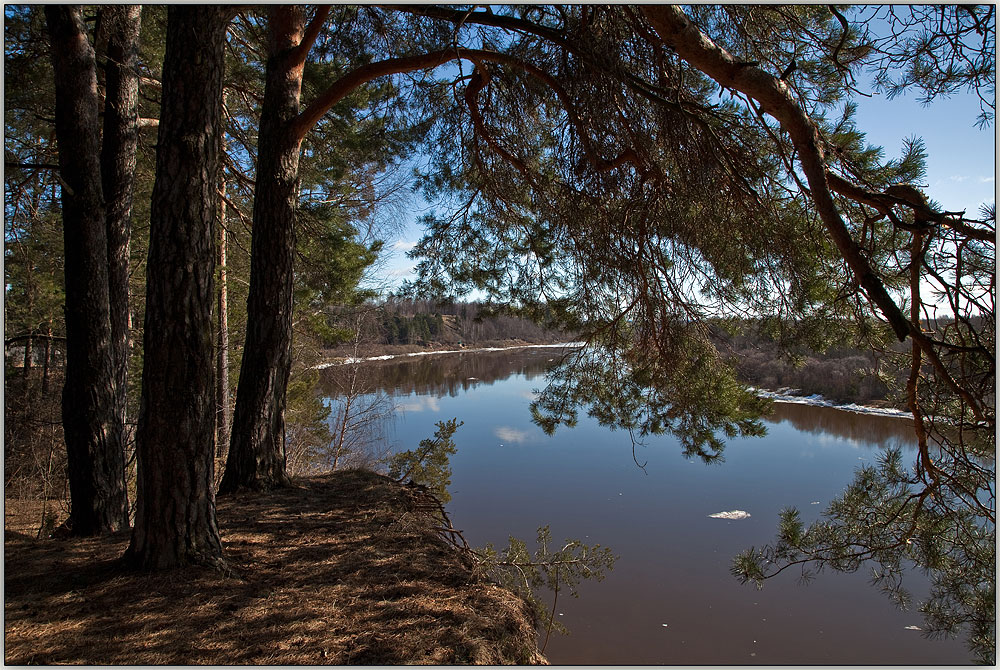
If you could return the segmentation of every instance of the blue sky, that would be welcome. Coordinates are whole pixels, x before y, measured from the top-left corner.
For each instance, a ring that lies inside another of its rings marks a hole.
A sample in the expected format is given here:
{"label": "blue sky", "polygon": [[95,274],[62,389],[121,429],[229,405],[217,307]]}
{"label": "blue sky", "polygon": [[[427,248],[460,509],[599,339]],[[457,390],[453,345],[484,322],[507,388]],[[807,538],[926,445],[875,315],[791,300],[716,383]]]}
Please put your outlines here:
{"label": "blue sky", "polygon": [[[901,155],[904,138],[916,136],[924,139],[927,156],[926,193],[948,211],[966,211],[970,218],[977,217],[981,205],[995,202],[996,146],[995,124],[983,129],[976,127],[979,110],[978,97],[964,93],[923,106],[917,102],[913,94],[901,95],[890,101],[879,95],[858,98],[857,128],[867,133],[868,143],[884,147],[887,158]],[[417,221],[428,206],[416,194],[412,199],[412,216],[402,229],[399,238],[388,242],[392,252],[383,271],[390,274],[389,281],[393,286],[410,277],[415,263],[406,257],[404,252],[412,248],[424,233]]]}
{"label": "blue sky", "polygon": [[976,218],[980,205],[995,202],[996,144],[995,124],[982,130],[975,125],[979,111],[978,98],[967,93],[940,100],[928,106],[918,104],[912,95],[898,97],[890,101],[881,96],[859,99],[857,126],[867,133],[869,143],[884,146],[887,156],[900,155],[904,138],[914,136],[923,137],[928,155],[926,187],[927,194],[949,212],[966,209],[969,218]]}

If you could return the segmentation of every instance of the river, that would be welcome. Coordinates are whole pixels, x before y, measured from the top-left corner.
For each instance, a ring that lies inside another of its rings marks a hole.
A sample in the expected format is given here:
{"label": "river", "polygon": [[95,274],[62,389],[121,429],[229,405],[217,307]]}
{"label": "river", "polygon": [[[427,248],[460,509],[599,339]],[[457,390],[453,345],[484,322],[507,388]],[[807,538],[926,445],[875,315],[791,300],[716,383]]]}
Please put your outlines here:
{"label": "river", "polygon": [[[549,524],[554,539],[574,538],[610,547],[619,559],[604,581],[582,584],[579,599],[560,598],[555,614],[571,635],[553,635],[544,653],[553,664],[790,665],[956,665],[970,663],[962,640],[927,640],[921,635],[922,617],[916,610],[901,611],[868,582],[871,575],[824,572],[804,586],[791,569],[766,583],[762,590],[740,584],[729,572],[731,557],[746,548],[772,542],[780,509],[795,505],[808,524],[846,486],[858,465],[874,462],[883,448],[899,444],[907,461],[913,461],[914,445],[908,420],[798,404],[775,403],[766,438],[728,440],[723,463],[708,465],[684,457],[676,439],[658,435],[636,449],[637,467],[629,434],[604,428],[581,412],[579,424],[547,436],[531,423],[528,408],[534,390],[544,386],[544,371],[559,355],[557,348],[528,348],[519,350],[410,357],[362,363],[368,383],[392,393],[397,409],[391,437],[398,449],[414,449],[420,439],[433,435],[435,422],[455,417],[465,423],[454,436],[459,449],[452,459],[450,517],[472,545],[506,546],[509,534],[533,542],[537,526]],[[343,369],[329,368],[322,373],[330,396]],[[749,512],[749,518],[729,520],[709,516],[734,509]],[[912,575],[914,601],[922,596],[922,576]]]}

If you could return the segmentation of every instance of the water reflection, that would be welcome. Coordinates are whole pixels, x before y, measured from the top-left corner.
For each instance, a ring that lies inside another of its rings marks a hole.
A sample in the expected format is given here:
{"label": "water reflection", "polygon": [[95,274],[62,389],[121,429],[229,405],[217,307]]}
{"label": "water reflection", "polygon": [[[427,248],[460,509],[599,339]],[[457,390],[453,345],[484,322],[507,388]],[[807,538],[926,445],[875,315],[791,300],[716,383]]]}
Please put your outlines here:
{"label": "water reflection", "polygon": [[872,449],[882,449],[894,446],[912,448],[916,446],[912,424],[908,418],[898,418],[875,415],[868,415],[822,407],[791,403],[775,402],[769,421],[782,423],[786,422],[798,430],[818,435],[831,435],[848,440]]}
{"label": "water reflection", "polygon": [[453,397],[478,385],[488,385],[516,374],[531,380],[538,378],[552,365],[558,362],[561,350],[549,348],[534,349],[525,348],[512,350],[395,358],[327,368],[322,371],[320,389],[330,395],[334,395],[336,387],[334,382],[337,376],[347,374],[348,369],[356,365],[363,365],[369,374],[372,387],[394,392],[398,395],[415,394]]}
{"label": "water reflection", "polygon": [[[538,526],[549,524],[555,539],[573,538],[610,547],[620,558],[605,582],[582,585],[580,599],[560,599],[557,614],[572,634],[550,640],[546,654],[553,664],[805,665],[965,664],[968,658],[961,640],[929,641],[911,628],[923,624],[919,611],[899,612],[868,582],[870,574],[823,574],[808,587],[801,587],[793,574],[771,581],[763,591],[739,585],[730,573],[730,560],[741,550],[773,540],[780,509],[796,505],[808,523],[851,482],[856,467],[875,458],[880,447],[913,445],[908,421],[801,405],[774,403],[766,437],[728,440],[725,463],[710,468],[684,457],[679,442],[671,436],[650,437],[640,449],[640,461],[648,460],[646,471],[635,467],[628,433],[605,428],[584,415],[577,426],[547,436],[531,422],[528,410],[532,390],[544,386],[543,372],[560,359],[557,351],[527,349],[371,362],[371,383],[392,393],[404,411],[397,419],[398,450],[411,449],[434,432],[436,422],[456,417],[466,423],[456,435],[449,514],[473,546],[506,545],[508,536],[532,538]],[[722,510],[745,510],[749,515],[738,519],[710,518]],[[322,371],[327,384],[336,373],[336,367]],[[921,597],[921,576],[916,574],[915,597]]]}
{"label": "water reflection", "polygon": [[[457,396],[481,385],[489,386],[515,375],[536,383],[536,389],[545,386],[544,373],[559,362],[563,350],[548,348],[525,348],[513,350],[395,358],[327,368],[322,373],[320,388],[328,396],[337,396],[337,377],[347,375],[354,366],[363,365],[366,372],[366,382],[371,391],[383,390],[393,393],[398,399],[397,408],[408,412],[439,411],[438,398]],[[787,423],[798,430],[817,435],[830,435],[856,442],[870,449],[881,449],[892,446],[915,447],[911,423],[908,419],[864,414],[802,404],[775,402],[768,421],[772,423]],[[502,442],[523,443],[529,435],[522,430],[500,427],[495,434]],[[524,389],[519,395],[529,401],[535,398],[532,390]]]}

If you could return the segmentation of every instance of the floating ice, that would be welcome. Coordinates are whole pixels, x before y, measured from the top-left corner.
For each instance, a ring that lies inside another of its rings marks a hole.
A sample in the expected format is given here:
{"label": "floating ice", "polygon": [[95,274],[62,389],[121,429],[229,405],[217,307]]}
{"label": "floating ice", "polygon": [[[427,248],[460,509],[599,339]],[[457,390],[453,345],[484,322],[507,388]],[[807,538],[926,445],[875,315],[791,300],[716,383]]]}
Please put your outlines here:
{"label": "floating ice", "polygon": [[832,408],[861,414],[903,418],[912,418],[912,414],[906,411],[890,408],[875,407],[860,405],[855,403],[845,404],[838,404],[831,401],[818,394],[805,396],[799,395],[797,389],[782,388],[777,391],[770,391],[754,387],[750,387],[758,396],[771,399],[779,402]]}
{"label": "floating ice", "polygon": [[751,516],[748,512],[741,510],[732,510],[730,511],[725,511],[707,515],[711,518],[717,518],[729,520],[739,520],[749,518]]}

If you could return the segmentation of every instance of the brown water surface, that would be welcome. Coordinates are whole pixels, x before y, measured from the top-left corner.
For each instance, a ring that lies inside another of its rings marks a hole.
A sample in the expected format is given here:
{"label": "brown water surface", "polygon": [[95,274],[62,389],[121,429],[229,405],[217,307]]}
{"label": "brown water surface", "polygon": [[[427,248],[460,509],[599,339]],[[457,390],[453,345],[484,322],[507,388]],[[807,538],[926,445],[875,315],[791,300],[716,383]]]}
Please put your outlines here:
{"label": "brown water surface", "polygon": [[[794,665],[956,665],[970,662],[962,640],[927,640],[911,626],[924,627],[919,611],[900,611],[868,583],[870,573],[825,573],[803,586],[791,570],[768,582],[762,590],[740,585],[729,573],[730,559],[740,551],[772,541],[780,509],[795,505],[808,523],[846,486],[858,465],[874,462],[885,447],[899,446],[911,462],[915,455],[909,420],[775,402],[766,438],[729,440],[722,464],[708,466],[685,458],[676,440],[666,435],[649,439],[635,453],[646,469],[636,467],[628,434],[607,429],[582,414],[578,425],[549,437],[531,423],[527,408],[534,389],[544,386],[544,372],[560,355],[555,349],[525,349],[514,351],[426,356],[363,363],[371,387],[391,390],[401,411],[394,422],[398,449],[414,448],[419,440],[433,434],[435,422],[457,416],[464,424],[455,436],[459,449],[453,457],[450,512],[472,545],[505,545],[510,534],[533,542],[536,527],[549,524],[554,539],[574,538],[611,547],[620,560],[604,582],[583,584],[580,599],[560,598],[555,614],[572,634],[552,637],[545,654],[553,664]],[[711,519],[710,513],[744,509],[751,517],[740,520]],[[909,579],[916,601],[926,591],[925,579],[916,573]],[[331,390],[333,377],[345,371],[332,368],[324,372]]]}

